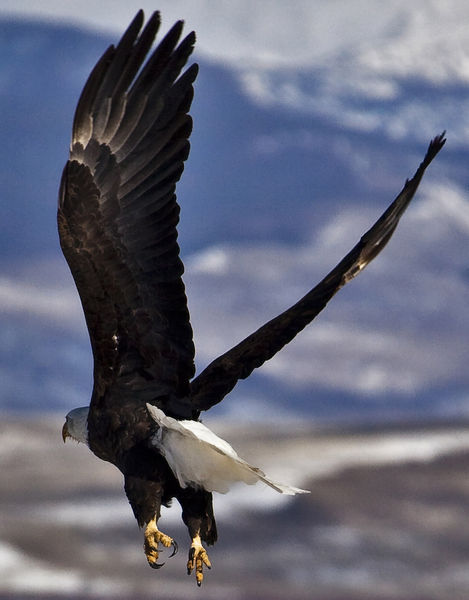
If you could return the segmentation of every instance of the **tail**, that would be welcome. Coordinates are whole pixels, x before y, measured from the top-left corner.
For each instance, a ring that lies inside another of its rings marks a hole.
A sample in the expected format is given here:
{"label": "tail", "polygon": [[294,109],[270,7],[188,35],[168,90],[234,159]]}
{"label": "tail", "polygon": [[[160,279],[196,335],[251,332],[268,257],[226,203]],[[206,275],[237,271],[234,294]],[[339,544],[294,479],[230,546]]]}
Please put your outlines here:
{"label": "tail", "polygon": [[299,488],[292,486],[287,485],[273,480],[266,476],[264,472],[257,468],[252,466],[246,462],[241,459],[237,459],[252,473],[261,481],[279,493],[287,495],[306,494],[310,493],[310,491]]}
{"label": "tail", "polygon": [[260,480],[279,493],[289,495],[309,492],[305,490],[277,482],[267,477],[263,471],[240,458],[230,444],[215,434],[202,423],[191,420],[185,420],[179,421],[167,415],[160,409],[147,403],[147,408],[151,416],[159,426],[159,430],[152,442],[164,456],[182,488],[189,486],[202,488],[208,492],[216,491],[220,493],[226,493],[234,482],[243,482],[251,486]]}

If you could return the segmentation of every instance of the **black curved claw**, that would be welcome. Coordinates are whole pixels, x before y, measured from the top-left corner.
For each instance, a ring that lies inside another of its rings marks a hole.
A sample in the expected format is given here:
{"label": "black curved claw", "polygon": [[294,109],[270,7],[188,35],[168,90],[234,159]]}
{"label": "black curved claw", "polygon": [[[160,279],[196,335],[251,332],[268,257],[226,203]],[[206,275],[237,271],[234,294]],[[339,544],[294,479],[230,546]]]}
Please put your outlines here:
{"label": "black curved claw", "polygon": [[194,570],[195,564],[194,560],[195,552],[195,548],[190,546],[188,558],[187,573],[189,575],[191,575],[193,568]]}
{"label": "black curved claw", "polygon": [[176,541],[174,540],[172,540],[172,544],[173,550],[171,554],[170,553],[169,558],[173,557],[178,551],[178,545]]}
{"label": "black curved claw", "polygon": [[166,564],[164,563],[160,563],[162,564],[156,563],[149,563],[151,567],[155,569],[159,569],[163,567]]}

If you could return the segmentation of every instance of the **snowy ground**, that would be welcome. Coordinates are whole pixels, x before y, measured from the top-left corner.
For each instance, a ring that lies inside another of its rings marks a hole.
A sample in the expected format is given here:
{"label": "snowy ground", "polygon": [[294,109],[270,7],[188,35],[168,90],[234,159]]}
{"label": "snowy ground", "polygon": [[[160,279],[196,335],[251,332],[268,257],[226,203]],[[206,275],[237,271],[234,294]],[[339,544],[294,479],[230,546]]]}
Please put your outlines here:
{"label": "snowy ground", "polygon": [[[469,427],[411,427],[377,430],[318,431],[292,425],[281,431],[268,427],[235,428],[223,423],[213,423],[214,430],[231,441],[238,451],[272,476],[312,490],[312,494],[287,500],[260,486],[240,488],[214,499],[220,540],[210,553],[214,568],[207,574],[203,592],[205,598],[284,598],[359,599],[468,598],[469,582],[466,565],[469,558],[469,527],[467,523],[469,447]],[[63,446],[60,436],[60,418],[49,422],[5,419],[0,427],[0,466],[2,475],[0,493],[0,598],[151,598],[192,598],[201,593],[185,574],[186,533],[180,524],[178,507],[166,510],[160,527],[179,541],[180,552],[158,573],[147,568],[141,546],[141,538],[121,488],[121,477],[112,467],[94,458],[85,447]]]}

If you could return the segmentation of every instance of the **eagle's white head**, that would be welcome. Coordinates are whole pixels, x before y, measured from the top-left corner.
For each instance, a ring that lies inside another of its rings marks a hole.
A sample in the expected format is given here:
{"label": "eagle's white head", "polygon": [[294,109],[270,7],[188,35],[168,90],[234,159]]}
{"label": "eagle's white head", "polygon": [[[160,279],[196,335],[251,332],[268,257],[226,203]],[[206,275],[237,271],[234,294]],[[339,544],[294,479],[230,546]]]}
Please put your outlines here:
{"label": "eagle's white head", "polygon": [[89,408],[88,406],[73,409],[66,415],[66,419],[62,431],[63,442],[65,442],[68,436],[78,442],[84,443],[88,446],[88,428],[87,423]]}

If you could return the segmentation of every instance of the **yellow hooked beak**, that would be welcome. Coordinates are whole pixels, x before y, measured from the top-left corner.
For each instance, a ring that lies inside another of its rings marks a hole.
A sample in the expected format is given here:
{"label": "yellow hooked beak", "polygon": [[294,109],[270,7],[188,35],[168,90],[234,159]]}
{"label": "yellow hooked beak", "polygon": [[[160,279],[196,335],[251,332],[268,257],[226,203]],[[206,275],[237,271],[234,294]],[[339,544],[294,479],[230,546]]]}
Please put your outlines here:
{"label": "yellow hooked beak", "polygon": [[62,431],[62,437],[64,444],[66,441],[67,437],[71,437],[68,430],[68,426],[67,421],[66,421],[63,426]]}

